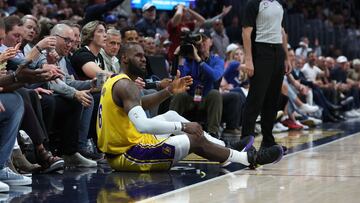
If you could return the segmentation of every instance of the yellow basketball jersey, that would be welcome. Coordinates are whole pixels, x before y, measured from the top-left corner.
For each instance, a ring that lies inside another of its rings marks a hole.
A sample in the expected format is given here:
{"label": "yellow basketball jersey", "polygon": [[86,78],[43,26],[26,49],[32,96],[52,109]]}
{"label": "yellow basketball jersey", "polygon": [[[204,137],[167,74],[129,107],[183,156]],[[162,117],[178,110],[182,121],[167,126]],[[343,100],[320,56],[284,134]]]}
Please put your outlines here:
{"label": "yellow basketball jersey", "polygon": [[122,107],[115,104],[112,97],[112,90],[114,85],[117,81],[122,79],[126,79],[131,80],[128,76],[124,74],[120,74],[107,80],[102,89],[100,103],[97,118],[97,125],[98,147],[102,152],[116,155],[124,153],[131,147],[137,144],[155,144],[161,142],[153,135],[147,134],[143,134],[137,131],[137,130]]}

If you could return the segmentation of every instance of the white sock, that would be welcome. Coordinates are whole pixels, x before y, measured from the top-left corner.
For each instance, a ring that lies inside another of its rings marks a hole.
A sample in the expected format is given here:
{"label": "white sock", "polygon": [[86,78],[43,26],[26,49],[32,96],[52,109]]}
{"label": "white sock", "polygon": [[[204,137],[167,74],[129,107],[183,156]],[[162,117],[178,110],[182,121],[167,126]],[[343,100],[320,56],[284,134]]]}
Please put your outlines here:
{"label": "white sock", "polygon": [[232,149],[228,149],[230,150],[230,154],[228,159],[225,163],[229,161],[231,162],[240,163],[244,165],[248,166],[251,164],[248,161],[247,152],[240,152]]}

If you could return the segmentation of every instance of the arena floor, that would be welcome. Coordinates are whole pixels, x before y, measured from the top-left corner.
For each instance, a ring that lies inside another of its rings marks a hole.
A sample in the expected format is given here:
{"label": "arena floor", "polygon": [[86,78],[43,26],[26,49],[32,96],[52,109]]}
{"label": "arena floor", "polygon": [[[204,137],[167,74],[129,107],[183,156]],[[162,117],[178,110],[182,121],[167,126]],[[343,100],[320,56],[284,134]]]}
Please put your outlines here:
{"label": "arena floor", "polygon": [[[192,154],[169,172],[157,173],[129,173],[111,172],[107,165],[103,165],[97,168],[89,169],[67,169],[61,174],[44,174],[33,175],[33,183],[31,187],[18,186],[12,188],[9,194],[0,194],[0,200],[7,202],[130,202],[138,201],[145,202],[174,202],[178,203],[195,202],[238,202],[324,202],[328,203],[337,202],[359,202],[360,196],[360,118],[334,124],[326,124],[313,130],[301,131],[294,131],[286,133],[276,134],[277,141],[289,147],[289,153],[277,164],[264,166],[254,170],[245,169],[242,165],[233,164],[226,168],[220,168],[218,164],[210,162]],[[256,146],[260,144],[261,136],[256,138]],[[239,139],[230,137],[227,139]]]}

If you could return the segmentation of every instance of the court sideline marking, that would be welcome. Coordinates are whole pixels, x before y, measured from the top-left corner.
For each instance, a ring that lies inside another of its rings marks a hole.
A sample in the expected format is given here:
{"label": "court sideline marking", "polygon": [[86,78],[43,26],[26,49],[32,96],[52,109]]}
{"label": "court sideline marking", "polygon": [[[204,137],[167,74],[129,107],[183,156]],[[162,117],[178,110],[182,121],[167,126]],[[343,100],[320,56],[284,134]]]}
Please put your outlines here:
{"label": "court sideline marking", "polygon": [[[187,186],[168,192],[162,194],[146,199],[138,201],[137,202],[141,203],[152,202],[160,199],[166,196],[167,196],[184,191],[185,190],[195,187],[214,181],[216,181],[220,179],[225,178],[229,176],[233,176],[236,174],[233,174],[246,169],[246,168],[239,170],[222,175],[219,176],[208,180],[197,183]],[[343,140],[348,138],[353,137],[357,135],[360,135],[360,132],[358,132],[353,134],[334,140],[329,142],[305,149],[300,149],[299,151],[293,152],[287,155],[282,159],[284,159],[288,158],[308,150],[310,150],[326,146]]]}

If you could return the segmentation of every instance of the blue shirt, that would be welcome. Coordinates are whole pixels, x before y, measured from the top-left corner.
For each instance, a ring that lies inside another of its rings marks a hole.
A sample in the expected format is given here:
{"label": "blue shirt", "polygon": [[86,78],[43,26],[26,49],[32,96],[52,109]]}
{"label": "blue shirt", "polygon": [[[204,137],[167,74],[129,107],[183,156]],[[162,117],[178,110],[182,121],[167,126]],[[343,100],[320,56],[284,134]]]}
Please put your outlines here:
{"label": "blue shirt", "polygon": [[195,89],[198,85],[202,85],[203,87],[203,96],[206,96],[209,92],[210,90],[214,88],[214,83],[218,81],[222,76],[224,72],[224,61],[221,57],[217,56],[211,55],[207,61],[199,63],[193,60],[190,60],[186,59],[185,62],[183,66],[179,66],[179,70],[181,73],[181,77],[187,76],[188,75],[192,76],[193,80],[193,83],[188,91],[189,94],[193,96],[194,94]]}
{"label": "blue shirt", "polygon": [[146,37],[151,37],[155,38],[156,30],[156,23],[154,22],[150,22],[150,21],[145,19],[144,17],[137,22],[135,26],[139,32],[144,33],[142,34]]}
{"label": "blue shirt", "polygon": [[[26,62],[26,58],[23,52],[19,52],[14,56],[16,57],[11,58],[8,60],[7,69],[15,71],[18,67],[18,65],[22,64]],[[28,67],[28,68],[35,69],[42,66],[45,62],[46,64],[46,58],[45,58],[42,53],[37,59],[33,60],[33,61]],[[10,48],[3,44],[1,45],[0,46],[0,53],[3,53],[6,49]]]}
{"label": "blue shirt", "polygon": [[227,82],[228,83],[233,85],[233,87],[237,87],[241,85],[241,83],[238,78],[239,76],[239,72],[238,68],[240,64],[240,62],[236,61],[231,61],[226,69],[224,74],[224,78]]}

